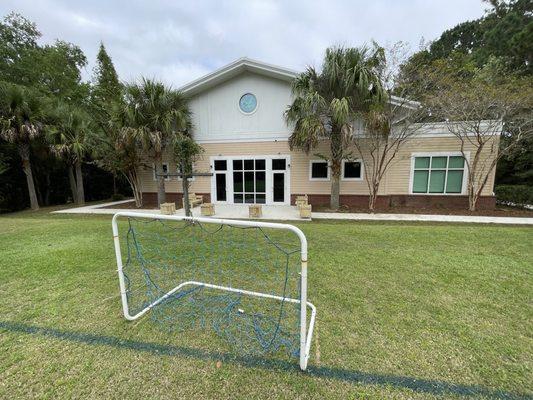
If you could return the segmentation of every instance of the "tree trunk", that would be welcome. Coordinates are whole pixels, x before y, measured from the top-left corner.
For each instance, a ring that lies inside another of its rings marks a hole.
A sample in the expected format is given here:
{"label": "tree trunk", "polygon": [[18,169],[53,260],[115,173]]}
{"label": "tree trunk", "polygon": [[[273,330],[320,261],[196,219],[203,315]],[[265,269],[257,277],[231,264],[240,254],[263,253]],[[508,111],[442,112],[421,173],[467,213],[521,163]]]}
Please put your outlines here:
{"label": "tree trunk", "polygon": [[183,179],[183,201],[185,209],[185,215],[188,216],[192,216],[190,207],[189,196],[189,187],[188,183],[186,179]]}
{"label": "tree trunk", "polygon": [[475,203],[476,203],[474,199],[475,195],[474,179],[475,179],[471,171],[469,169],[468,180],[467,188],[468,202],[468,210],[471,211],[475,211]]}
{"label": "tree trunk", "polygon": [[379,177],[375,177],[373,182],[369,187],[369,211],[374,212],[376,206],[380,183],[381,181]]}
{"label": "tree trunk", "polygon": [[339,199],[340,191],[340,175],[332,172],[331,190],[330,207],[333,210],[338,210],[340,203]]}
{"label": "tree trunk", "polygon": [[116,178],[116,174],[114,171],[112,175],[113,181],[113,196],[116,196],[117,194],[117,189]]}
{"label": "tree trunk", "polygon": [[165,183],[165,178],[163,175],[164,171],[163,170],[162,154],[156,154],[155,159],[155,164],[156,174],[158,189],[158,206],[160,207],[161,204],[166,202]]}
{"label": "tree trunk", "polygon": [[74,175],[74,171],[73,166],[69,164],[68,167],[68,175],[70,188],[72,195],[73,202],[77,204],[78,203],[77,196],[76,181]]}
{"label": "tree trunk", "polygon": [[28,144],[23,144],[18,147],[20,158],[21,156],[22,161],[22,167],[26,177],[29,195],[31,210],[38,210],[39,206],[36,193],[33,177],[29,155],[30,155],[30,149]]}
{"label": "tree trunk", "polygon": [[39,182],[39,175],[32,167],[32,172],[34,183],[37,199],[37,201],[39,205],[43,205],[44,203]]}
{"label": "tree trunk", "polygon": [[370,193],[369,198],[369,211],[374,212],[375,208],[375,206],[377,198],[377,194],[375,193]]}
{"label": "tree trunk", "polygon": [[143,203],[141,185],[136,169],[133,169],[123,174],[129,183],[133,193],[135,201],[136,207],[138,208],[142,207]]}
{"label": "tree trunk", "polygon": [[[185,210],[185,215],[188,216],[192,216],[190,207],[189,196],[189,182],[188,178],[184,174],[182,177],[183,198],[183,202]],[[182,162],[182,166],[181,171],[184,172],[187,170],[185,168]]]}
{"label": "tree trunk", "polygon": [[472,186],[469,191],[469,211],[476,211],[477,203],[479,196],[479,194],[475,189],[473,185]]}
{"label": "tree trunk", "polygon": [[342,138],[340,132],[340,127],[334,126],[332,128],[333,133],[332,133],[330,142],[331,150],[331,185],[330,208],[333,210],[338,210],[340,203],[339,196],[340,198],[340,179],[342,159],[343,155],[342,146]]}
{"label": "tree trunk", "polygon": [[83,177],[82,173],[81,162],[77,160],[75,164],[76,180],[77,205],[78,204],[82,205],[85,204],[85,200],[83,182]]}
{"label": "tree trunk", "polygon": [[[479,145],[477,148],[473,159],[472,164],[467,164],[468,170],[468,187],[469,207],[469,211],[475,211],[476,209],[477,198],[476,187],[478,185],[477,178],[479,176],[478,172],[478,168],[479,162],[484,145]],[[463,152],[463,156],[466,160],[466,158]]]}
{"label": "tree trunk", "polygon": [[48,169],[45,174],[45,179],[46,187],[44,197],[44,204],[45,206],[49,206],[50,202],[50,189],[51,185],[50,178],[50,173]]}

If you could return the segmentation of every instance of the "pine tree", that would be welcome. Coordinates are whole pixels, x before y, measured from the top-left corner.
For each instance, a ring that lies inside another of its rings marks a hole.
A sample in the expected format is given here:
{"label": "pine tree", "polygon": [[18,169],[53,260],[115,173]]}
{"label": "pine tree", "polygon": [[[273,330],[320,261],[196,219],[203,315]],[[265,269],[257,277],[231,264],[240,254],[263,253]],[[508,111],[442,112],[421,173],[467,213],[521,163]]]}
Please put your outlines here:
{"label": "pine tree", "polygon": [[[112,113],[121,99],[122,86],[120,82],[112,61],[101,41],[96,64],[93,70],[93,81],[91,97],[91,105],[93,116],[99,127],[99,133],[103,135],[104,139],[104,143],[112,143],[116,135],[110,122],[112,119]],[[113,178],[113,195],[117,194],[116,178],[120,171],[116,170],[112,170]],[[95,151],[101,151],[101,149]]]}
{"label": "pine tree", "polygon": [[103,43],[100,43],[100,47],[98,52],[96,65],[93,71],[94,75],[93,80],[93,101],[98,107],[108,110],[111,105],[120,98],[121,85],[119,81],[118,76],[110,56],[108,55]]}

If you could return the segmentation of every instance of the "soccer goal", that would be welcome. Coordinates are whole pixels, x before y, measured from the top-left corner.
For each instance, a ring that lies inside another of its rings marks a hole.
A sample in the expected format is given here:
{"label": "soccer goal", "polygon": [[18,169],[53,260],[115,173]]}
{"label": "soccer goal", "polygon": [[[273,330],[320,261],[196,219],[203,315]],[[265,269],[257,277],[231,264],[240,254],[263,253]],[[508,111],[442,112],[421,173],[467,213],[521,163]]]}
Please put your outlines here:
{"label": "soccer goal", "polygon": [[316,313],[315,305],[307,301],[307,240],[302,231],[296,227],[288,224],[165,215],[131,212],[119,212],[113,216],[112,225],[123,313],[127,320],[137,320],[149,311],[153,320],[173,332],[196,330],[203,332],[184,336],[188,343],[205,347],[230,348],[231,352],[241,356],[254,355],[278,357],[298,357],[301,370],[307,369]]}

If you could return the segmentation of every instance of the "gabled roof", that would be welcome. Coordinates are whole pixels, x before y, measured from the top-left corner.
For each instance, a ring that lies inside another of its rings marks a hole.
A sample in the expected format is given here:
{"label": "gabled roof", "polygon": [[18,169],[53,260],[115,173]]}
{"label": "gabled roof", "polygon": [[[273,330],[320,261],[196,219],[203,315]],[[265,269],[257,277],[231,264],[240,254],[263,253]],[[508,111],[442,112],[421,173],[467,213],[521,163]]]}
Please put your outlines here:
{"label": "gabled roof", "polygon": [[417,101],[409,100],[405,98],[397,96],[391,95],[391,103],[394,105],[402,107],[408,109],[414,110],[418,109],[421,105],[421,103]]}
{"label": "gabled roof", "polygon": [[298,72],[285,68],[269,64],[243,57],[227,65],[193,81],[178,89],[188,96],[192,96],[196,94],[221,83],[230,79],[244,71],[248,71],[257,73],[266,76],[283,80],[289,82],[293,80],[298,74]]}
{"label": "gabled roof", "polygon": [[[242,57],[227,65],[220,68],[189,83],[178,89],[187,96],[192,96],[228,80],[245,71],[254,72],[266,76],[279,79],[290,82],[298,76],[299,72],[286,68],[251,59],[246,57]],[[407,108],[414,109],[419,107],[420,103],[395,96],[391,96],[391,101],[394,105],[398,105]]]}

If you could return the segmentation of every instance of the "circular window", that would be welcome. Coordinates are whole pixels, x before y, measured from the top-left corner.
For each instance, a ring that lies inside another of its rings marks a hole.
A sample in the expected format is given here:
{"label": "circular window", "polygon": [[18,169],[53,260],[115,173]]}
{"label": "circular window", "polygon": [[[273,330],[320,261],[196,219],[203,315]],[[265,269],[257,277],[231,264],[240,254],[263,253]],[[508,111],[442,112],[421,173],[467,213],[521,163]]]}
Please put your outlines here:
{"label": "circular window", "polygon": [[239,107],[242,112],[248,114],[254,112],[257,107],[257,101],[256,96],[250,93],[247,93],[242,96],[241,97],[239,101]]}

